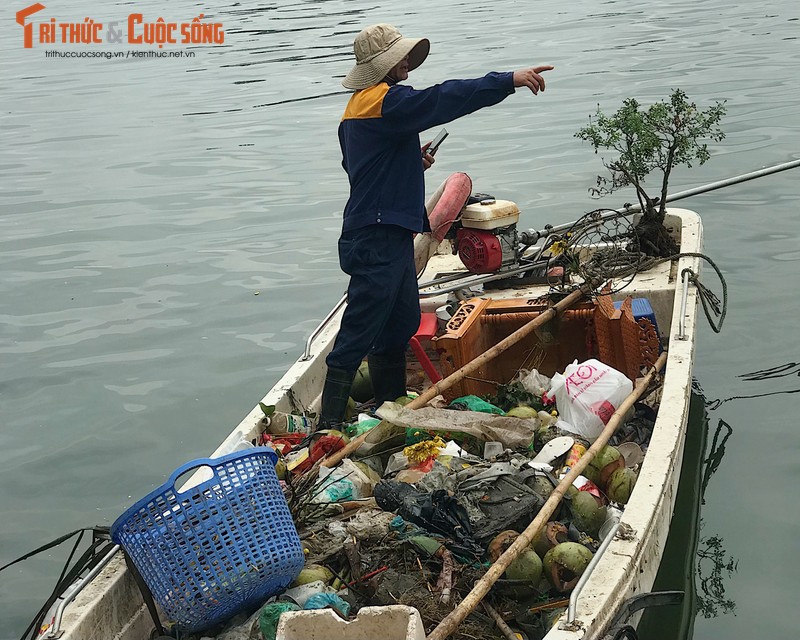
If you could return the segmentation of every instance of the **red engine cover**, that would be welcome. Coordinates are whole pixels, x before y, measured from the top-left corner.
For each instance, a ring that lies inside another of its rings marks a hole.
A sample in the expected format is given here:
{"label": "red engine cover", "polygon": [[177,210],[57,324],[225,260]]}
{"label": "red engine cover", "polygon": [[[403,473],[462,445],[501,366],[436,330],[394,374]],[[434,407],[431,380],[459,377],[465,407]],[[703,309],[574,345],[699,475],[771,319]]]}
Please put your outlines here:
{"label": "red engine cover", "polygon": [[493,273],[501,267],[503,257],[500,242],[496,236],[488,231],[462,228],[457,231],[456,237],[458,250],[458,255],[468,270],[474,273]]}

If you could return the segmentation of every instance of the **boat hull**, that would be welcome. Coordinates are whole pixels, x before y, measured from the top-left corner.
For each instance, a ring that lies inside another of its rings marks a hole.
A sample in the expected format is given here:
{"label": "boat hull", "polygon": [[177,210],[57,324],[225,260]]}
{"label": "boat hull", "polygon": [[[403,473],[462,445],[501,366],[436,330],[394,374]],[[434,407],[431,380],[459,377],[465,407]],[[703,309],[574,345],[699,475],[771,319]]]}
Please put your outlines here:
{"label": "boat hull", "polygon": [[[636,485],[622,518],[622,529],[600,560],[578,599],[575,623],[568,626],[562,621],[548,633],[547,640],[571,640],[600,637],[621,604],[629,597],[650,591],[655,580],[667,537],[680,475],[689,409],[697,316],[697,290],[690,284],[682,305],[683,287],[680,275],[686,267],[699,274],[701,261],[695,257],[682,257],[675,263],[666,263],[636,277],[632,284],[615,297],[621,299],[627,295],[649,298],[663,338],[668,338],[669,348],[660,407],[649,448]],[[147,640],[153,626],[136,586],[120,557],[115,559],[66,609],[60,631],[62,640]],[[324,358],[332,346],[342,315],[341,308],[320,332],[308,351],[309,357],[296,362],[262,400],[264,404],[275,405],[278,411],[296,413],[317,408],[326,370]],[[682,209],[669,209],[667,221],[685,254],[702,252],[702,225],[696,213]],[[257,404],[213,453],[214,457],[230,452],[244,439],[254,437],[263,414]],[[453,256],[433,256],[427,272],[446,271],[455,265]],[[531,297],[532,289],[494,292],[492,296]],[[425,310],[432,310],[444,303],[445,297],[432,296],[424,301]],[[677,336],[679,325],[684,327],[682,339]]]}

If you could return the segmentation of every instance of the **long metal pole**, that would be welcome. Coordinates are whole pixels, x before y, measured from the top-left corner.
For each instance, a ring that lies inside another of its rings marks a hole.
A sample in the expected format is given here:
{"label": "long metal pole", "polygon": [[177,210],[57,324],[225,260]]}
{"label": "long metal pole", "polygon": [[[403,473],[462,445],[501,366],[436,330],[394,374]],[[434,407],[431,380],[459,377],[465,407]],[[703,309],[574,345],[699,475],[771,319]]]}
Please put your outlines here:
{"label": "long metal pole", "polygon": [[686,340],[687,338],[685,330],[686,318],[686,312],[688,300],[689,284],[689,274],[690,270],[687,268],[683,270],[682,277],[682,297],[678,331],[677,340]]}
{"label": "long metal pole", "polygon": [[302,361],[307,361],[311,359],[311,346],[314,341],[331,320],[346,303],[347,299],[346,293],[336,304],[333,308],[322,321],[318,327],[314,330],[307,340],[304,353],[299,360]]}
{"label": "long metal pole", "polygon": [[800,159],[798,159],[737,176],[699,187],[690,189],[667,196],[666,202],[670,202],[715,190],[732,185],[741,183],[794,168],[800,167]]}
{"label": "long metal pole", "polygon": [[[672,202],[719,189],[787,170],[800,167],[800,159],[798,159],[751,172],[672,194],[667,196],[666,202]],[[626,208],[617,209],[601,215],[600,220],[623,214],[636,213],[642,210],[638,203]],[[539,238],[555,233],[569,230],[575,224],[571,222],[546,228],[546,230],[537,233]]]}

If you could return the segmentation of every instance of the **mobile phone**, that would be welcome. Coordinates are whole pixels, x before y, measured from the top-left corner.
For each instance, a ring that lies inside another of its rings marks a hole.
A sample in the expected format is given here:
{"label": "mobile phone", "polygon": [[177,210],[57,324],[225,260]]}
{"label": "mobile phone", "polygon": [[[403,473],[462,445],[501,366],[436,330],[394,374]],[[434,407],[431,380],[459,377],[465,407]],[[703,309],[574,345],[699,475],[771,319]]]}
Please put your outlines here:
{"label": "mobile phone", "polygon": [[446,129],[443,128],[437,135],[431,143],[426,152],[431,155],[435,155],[436,152],[441,144],[445,139],[449,135]]}

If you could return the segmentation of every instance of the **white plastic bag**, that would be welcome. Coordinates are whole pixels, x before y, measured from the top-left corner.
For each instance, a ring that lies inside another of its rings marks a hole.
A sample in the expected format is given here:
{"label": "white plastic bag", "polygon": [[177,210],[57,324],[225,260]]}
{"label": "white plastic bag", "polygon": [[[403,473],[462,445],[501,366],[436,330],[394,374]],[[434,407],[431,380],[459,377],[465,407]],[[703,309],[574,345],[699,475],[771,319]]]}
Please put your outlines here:
{"label": "white plastic bag", "polygon": [[339,466],[331,468],[320,467],[319,475],[320,481],[317,488],[317,492],[312,498],[312,502],[319,503],[331,503],[366,498],[372,496],[374,482],[353,462],[349,458],[345,458]]}
{"label": "white plastic bag", "polygon": [[537,396],[541,396],[551,387],[551,379],[544,375],[535,369],[528,371],[524,369],[520,372],[519,379],[525,390]]}
{"label": "white plastic bag", "polygon": [[632,390],[633,384],[625,375],[613,368],[593,358],[579,364],[575,361],[566,367],[564,374],[557,374],[553,377],[550,389],[546,395],[550,398],[555,398],[559,416],[557,427],[584,437],[593,442],[600,434],[612,415]]}

